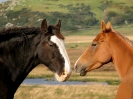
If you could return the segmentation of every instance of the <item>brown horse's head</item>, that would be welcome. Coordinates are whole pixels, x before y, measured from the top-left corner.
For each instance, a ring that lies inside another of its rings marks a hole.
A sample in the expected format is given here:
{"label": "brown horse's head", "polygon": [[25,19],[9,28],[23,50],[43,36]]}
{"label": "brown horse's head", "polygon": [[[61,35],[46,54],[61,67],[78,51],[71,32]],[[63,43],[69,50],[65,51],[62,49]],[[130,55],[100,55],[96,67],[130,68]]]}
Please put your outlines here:
{"label": "brown horse's head", "polygon": [[112,31],[113,33],[112,28],[110,22],[106,23],[108,24],[106,26],[103,20],[101,24],[102,30],[96,37],[92,42],[91,44],[86,50],[79,58],[76,62],[74,67],[77,73],[80,73],[81,77],[82,76],[86,75],[86,73],[94,69],[101,67],[102,65],[111,61],[111,57],[110,48],[108,44],[107,45],[108,39],[108,33],[109,35]]}

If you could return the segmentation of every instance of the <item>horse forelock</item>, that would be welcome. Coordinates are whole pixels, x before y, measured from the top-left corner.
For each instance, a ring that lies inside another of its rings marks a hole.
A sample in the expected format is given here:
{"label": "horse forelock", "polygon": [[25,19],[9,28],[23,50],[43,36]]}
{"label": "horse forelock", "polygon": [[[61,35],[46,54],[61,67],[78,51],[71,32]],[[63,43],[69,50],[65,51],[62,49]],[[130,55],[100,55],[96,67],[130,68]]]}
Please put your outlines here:
{"label": "horse forelock", "polygon": [[61,34],[60,30],[61,29],[52,25],[49,25],[48,27],[48,31],[49,33],[53,33],[55,35],[60,39],[63,39],[64,41],[65,37]]}

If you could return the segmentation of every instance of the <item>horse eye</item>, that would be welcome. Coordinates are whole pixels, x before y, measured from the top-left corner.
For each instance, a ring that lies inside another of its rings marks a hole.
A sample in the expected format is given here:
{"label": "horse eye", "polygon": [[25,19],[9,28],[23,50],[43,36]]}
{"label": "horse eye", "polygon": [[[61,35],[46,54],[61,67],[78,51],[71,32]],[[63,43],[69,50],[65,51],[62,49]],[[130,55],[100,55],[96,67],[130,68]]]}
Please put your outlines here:
{"label": "horse eye", "polygon": [[98,44],[92,44],[92,46],[96,46]]}
{"label": "horse eye", "polygon": [[51,47],[54,45],[51,45],[53,44],[49,45]]}
{"label": "horse eye", "polygon": [[53,44],[49,44],[50,47],[53,47],[55,45]]}

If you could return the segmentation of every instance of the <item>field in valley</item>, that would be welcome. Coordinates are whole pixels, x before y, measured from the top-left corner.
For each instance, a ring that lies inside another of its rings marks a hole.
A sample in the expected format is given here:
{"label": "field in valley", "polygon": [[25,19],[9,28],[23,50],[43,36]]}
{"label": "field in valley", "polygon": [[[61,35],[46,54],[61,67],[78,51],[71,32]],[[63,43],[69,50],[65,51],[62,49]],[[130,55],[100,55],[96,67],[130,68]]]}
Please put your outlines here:
{"label": "field in valley", "polygon": [[72,85],[68,86],[64,85],[65,86],[56,86],[58,85],[52,86],[41,86],[43,85],[37,86],[23,86],[25,85],[21,86],[15,95],[15,98],[13,99],[60,99],[58,98],[63,99],[115,99],[115,97],[118,86],[110,86],[109,84],[109,86],[93,85],[82,85],[76,86]]}

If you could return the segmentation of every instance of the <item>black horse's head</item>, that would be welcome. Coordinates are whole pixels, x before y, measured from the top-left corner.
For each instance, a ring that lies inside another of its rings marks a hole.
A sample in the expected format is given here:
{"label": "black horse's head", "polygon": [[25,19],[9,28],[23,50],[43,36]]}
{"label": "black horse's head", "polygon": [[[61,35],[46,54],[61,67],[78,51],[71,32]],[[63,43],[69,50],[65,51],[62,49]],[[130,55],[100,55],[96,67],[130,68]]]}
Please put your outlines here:
{"label": "black horse's head", "polygon": [[51,25],[47,26],[47,24],[46,19],[44,19],[41,24],[41,34],[42,32],[41,41],[39,45],[38,44],[37,53],[38,57],[41,62],[46,65],[49,69],[55,73],[55,76],[58,81],[65,81],[69,78],[71,74],[71,70],[70,63],[68,55],[66,51],[64,40],[64,36],[60,33],[61,22],[60,19],[56,26]]}

